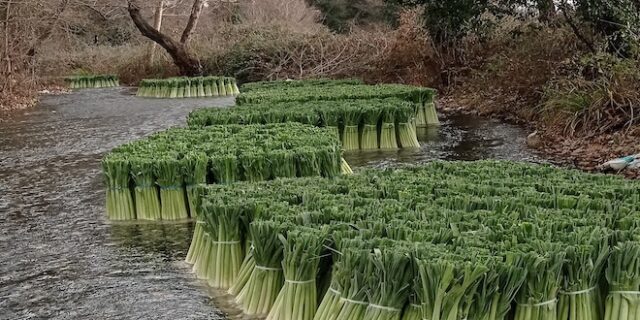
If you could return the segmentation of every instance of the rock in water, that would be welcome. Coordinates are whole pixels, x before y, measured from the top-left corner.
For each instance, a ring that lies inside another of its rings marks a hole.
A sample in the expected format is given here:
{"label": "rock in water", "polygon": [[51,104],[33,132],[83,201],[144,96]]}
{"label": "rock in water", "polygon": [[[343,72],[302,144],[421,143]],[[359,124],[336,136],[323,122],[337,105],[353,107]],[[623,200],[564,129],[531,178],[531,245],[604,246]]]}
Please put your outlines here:
{"label": "rock in water", "polygon": [[542,144],[540,136],[538,132],[536,131],[532,132],[527,138],[527,146],[531,148],[539,148],[541,145]]}

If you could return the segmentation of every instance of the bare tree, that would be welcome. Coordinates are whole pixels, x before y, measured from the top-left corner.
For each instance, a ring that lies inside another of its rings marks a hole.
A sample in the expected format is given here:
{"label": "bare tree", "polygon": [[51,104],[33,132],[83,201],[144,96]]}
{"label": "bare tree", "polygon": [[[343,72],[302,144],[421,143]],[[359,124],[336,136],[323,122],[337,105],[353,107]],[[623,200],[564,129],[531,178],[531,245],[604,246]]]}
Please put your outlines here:
{"label": "bare tree", "polygon": [[0,17],[3,17],[4,40],[0,45],[3,49],[0,72],[0,85],[4,91],[11,93],[16,74],[17,75],[29,74],[34,63],[35,56],[44,41],[48,39],[57,27],[65,11],[69,5],[70,0],[52,1],[43,2],[24,0],[0,0]]}
{"label": "bare tree", "polygon": [[167,51],[182,74],[188,76],[195,76],[203,74],[203,68],[199,60],[189,51],[188,44],[190,38],[194,31],[207,0],[194,0],[191,12],[185,28],[179,41],[174,39],[168,35],[161,32],[149,24],[142,16],[139,5],[136,0],[128,0],[128,11],[135,25],[143,35],[159,45]]}

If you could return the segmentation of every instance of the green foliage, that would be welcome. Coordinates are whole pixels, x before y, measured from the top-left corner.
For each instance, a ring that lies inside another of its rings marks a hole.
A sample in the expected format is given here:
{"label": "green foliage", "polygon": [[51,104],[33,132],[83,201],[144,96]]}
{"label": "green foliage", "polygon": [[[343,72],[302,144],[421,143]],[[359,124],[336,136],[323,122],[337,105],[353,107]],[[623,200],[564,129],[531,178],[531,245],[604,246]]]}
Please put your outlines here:
{"label": "green foliage", "polygon": [[637,56],[640,52],[640,2],[632,0],[580,0],[576,2],[576,8],[577,12],[584,21],[593,25],[595,30],[606,37],[607,50],[612,53],[621,57],[632,57]]}
{"label": "green foliage", "polygon": [[306,0],[311,4],[320,9],[323,14],[324,22],[331,30],[339,32],[347,32],[352,24],[364,24],[370,22],[377,22],[384,21],[384,5],[376,5],[375,1],[367,0]]}
{"label": "green foliage", "polygon": [[488,12],[496,14],[501,14],[507,8],[493,1],[485,0],[452,0],[448,1],[434,0],[385,0],[392,5],[409,6],[415,6],[419,5],[424,7],[424,21],[426,27],[437,42],[444,43],[458,39],[470,33],[483,34],[491,22],[482,15]]}

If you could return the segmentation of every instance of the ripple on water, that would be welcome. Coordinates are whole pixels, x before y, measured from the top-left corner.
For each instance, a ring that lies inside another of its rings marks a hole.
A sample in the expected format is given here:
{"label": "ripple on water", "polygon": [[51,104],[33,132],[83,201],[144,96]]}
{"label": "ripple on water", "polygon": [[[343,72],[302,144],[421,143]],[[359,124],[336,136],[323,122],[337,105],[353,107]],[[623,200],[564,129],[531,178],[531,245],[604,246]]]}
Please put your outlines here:
{"label": "ripple on water", "polygon": [[216,99],[160,100],[135,98],[125,89],[112,89],[79,91],[68,95],[43,97],[40,107],[14,114],[0,125],[0,262],[0,319],[103,319],[222,319],[222,314],[214,305],[206,290],[188,271],[188,266],[182,262],[190,241],[191,225],[111,225],[104,218],[104,204],[100,160],[107,151],[118,145],[172,126],[184,125],[186,115],[195,108],[209,106],[227,106],[233,104],[233,98]]}

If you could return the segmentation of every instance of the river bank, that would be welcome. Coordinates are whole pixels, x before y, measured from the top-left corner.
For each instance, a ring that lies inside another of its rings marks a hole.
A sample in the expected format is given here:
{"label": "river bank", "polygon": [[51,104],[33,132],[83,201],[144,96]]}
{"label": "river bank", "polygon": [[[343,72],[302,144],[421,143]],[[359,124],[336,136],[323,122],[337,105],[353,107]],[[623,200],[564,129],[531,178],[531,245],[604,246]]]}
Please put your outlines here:
{"label": "river bank", "polygon": [[[463,97],[453,97],[448,95],[441,98],[439,102],[439,111],[450,115],[463,114],[492,118],[517,125],[535,136],[535,141],[528,146],[538,155],[558,164],[573,167],[589,172],[601,172],[598,166],[608,161],[616,158],[639,153],[640,149],[640,126],[634,126],[609,133],[599,133],[594,130],[592,134],[568,135],[564,133],[565,129],[561,124],[552,121],[546,122],[540,119],[526,117],[504,107],[489,107],[485,105],[479,106],[465,101]],[[626,170],[617,173],[633,179],[640,179],[640,170]]]}

